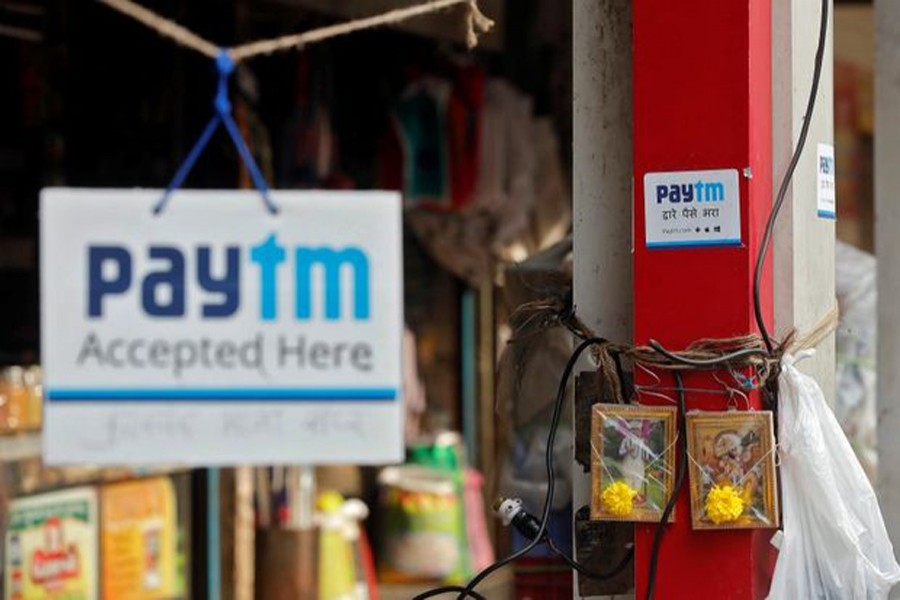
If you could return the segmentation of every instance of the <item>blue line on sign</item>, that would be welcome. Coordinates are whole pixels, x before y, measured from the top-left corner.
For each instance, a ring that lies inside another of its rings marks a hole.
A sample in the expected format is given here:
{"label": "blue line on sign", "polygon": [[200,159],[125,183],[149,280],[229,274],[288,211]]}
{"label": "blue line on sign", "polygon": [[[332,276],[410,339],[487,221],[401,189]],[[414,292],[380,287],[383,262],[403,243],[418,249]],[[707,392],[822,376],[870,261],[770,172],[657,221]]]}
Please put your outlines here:
{"label": "blue line on sign", "polygon": [[834,212],[829,211],[825,210],[819,210],[818,209],[817,214],[820,218],[832,219],[836,219],[836,213]]}
{"label": "blue line on sign", "polygon": [[206,388],[180,389],[174,388],[120,389],[80,389],[51,389],[46,392],[48,401],[63,402],[132,402],[155,401],[215,402],[252,401],[301,402],[332,402],[336,401],[379,402],[396,400],[398,393],[396,388],[374,388],[350,389],[334,388],[261,389]]}
{"label": "blue line on sign", "polygon": [[736,238],[735,239],[713,240],[680,241],[664,242],[649,242],[646,244],[648,248],[685,247],[731,246],[737,246],[741,245],[741,240]]}

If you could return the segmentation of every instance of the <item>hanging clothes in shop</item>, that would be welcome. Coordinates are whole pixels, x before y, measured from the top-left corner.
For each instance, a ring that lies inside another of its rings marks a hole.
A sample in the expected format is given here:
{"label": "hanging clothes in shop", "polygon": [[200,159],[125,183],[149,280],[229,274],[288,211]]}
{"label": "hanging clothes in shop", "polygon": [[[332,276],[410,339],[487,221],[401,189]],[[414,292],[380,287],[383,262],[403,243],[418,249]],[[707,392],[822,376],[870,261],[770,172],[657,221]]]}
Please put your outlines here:
{"label": "hanging clothes in shop", "polygon": [[478,181],[480,171],[482,130],[481,123],[486,75],[482,67],[471,65],[457,67],[454,81],[447,108],[447,133],[452,201],[453,209],[462,210],[472,202]]}
{"label": "hanging clothes in shop", "polygon": [[400,184],[406,196],[406,221],[421,243],[442,266],[476,287],[493,278],[497,261],[519,260],[531,253],[554,243],[564,236],[571,222],[570,196],[554,128],[548,119],[534,119],[531,99],[502,79],[487,79],[480,67],[457,66],[453,82],[430,79],[412,85],[396,108],[404,177]]}
{"label": "hanging clothes in shop", "polygon": [[[238,89],[240,93],[236,94],[233,102],[235,119],[248,146],[259,166],[266,181],[273,181],[274,174],[272,145],[268,128],[257,113],[256,106],[259,102],[259,88],[257,80],[251,70],[244,65],[240,65],[237,70]],[[245,164],[241,161],[239,165],[239,176],[238,187],[243,189],[253,187],[249,173]]]}
{"label": "hanging clothes in shop", "polygon": [[285,185],[314,188],[349,187],[346,183],[338,184],[337,167],[338,145],[333,126],[331,111],[333,86],[330,61],[319,51],[301,52],[298,58],[294,107],[284,132],[281,168],[281,177]]}
{"label": "hanging clothes in shop", "polygon": [[[534,128],[535,160],[535,175],[534,204],[531,212],[530,239],[523,243],[529,254],[548,248],[563,239],[569,231],[572,223],[572,207],[569,177],[561,159],[562,155],[558,135],[550,118],[543,117],[536,120]],[[521,260],[521,256],[510,253],[504,257],[508,260]]]}
{"label": "hanging clothes in shop", "polygon": [[493,215],[497,223],[497,228],[492,239],[492,247],[497,250],[514,239],[528,227],[528,213],[535,204],[535,154],[534,125],[531,100],[503,79],[492,79],[486,83],[484,108],[482,116],[482,158],[477,189],[473,204]]}
{"label": "hanging clothes in shop", "polygon": [[446,81],[434,78],[427,78],[411,86],[403,95],[393,110],[403,154],[403,187],[407,206],[437,209],[452,209],[452,200],[447,131],[447,113],[451,87]]}
{"label": "hanging clothes in shop", "polygon": [[415,334],[407,328],[404,332],[402,369],[403,367],[403,380],[404,400],[406,413],[405,424],[405,436],[407,443],[414,441],[421,434],[421,420],[426,408],[426,395],[424,383],[419,374]]}

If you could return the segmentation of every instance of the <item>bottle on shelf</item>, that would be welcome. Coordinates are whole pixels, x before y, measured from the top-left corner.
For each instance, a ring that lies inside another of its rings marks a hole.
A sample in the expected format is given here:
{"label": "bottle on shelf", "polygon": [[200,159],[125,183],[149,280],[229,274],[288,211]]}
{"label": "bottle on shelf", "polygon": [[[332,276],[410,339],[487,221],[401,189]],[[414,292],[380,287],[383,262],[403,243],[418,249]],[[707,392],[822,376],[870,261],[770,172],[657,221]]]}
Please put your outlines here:
{"label": "bottle on shelf", "polygon": [[25,370],[20,366],[12,366],[4,369],[2,377],[6,403],[5,420],[0,424],[6,432],[17,432],[26,428],[29,415],[29,393],[25,381]]}
{"label": "bottle on shelf", "polygon": [[33,365],[26,369],[24,375],[26,388],[28,392],[28,417],[26,425],[27,429],[35,431],[40,430],[42,426],[43,392],[42,375],[41,366]]}

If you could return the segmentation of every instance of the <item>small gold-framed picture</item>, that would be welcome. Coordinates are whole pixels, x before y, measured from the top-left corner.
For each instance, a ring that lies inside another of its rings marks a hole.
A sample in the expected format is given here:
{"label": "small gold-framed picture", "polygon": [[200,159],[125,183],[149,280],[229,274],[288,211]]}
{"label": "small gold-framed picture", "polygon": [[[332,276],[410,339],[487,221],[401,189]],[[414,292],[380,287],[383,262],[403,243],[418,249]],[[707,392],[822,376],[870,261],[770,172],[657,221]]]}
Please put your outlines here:
{"label": "small gold-framed picture", "polygon": [[[592,487],[591,520],[659,522],[673,491],[675,475],[676,433],[676,408],[615,404],[596,404],[592,410],[591,454],[592,458]],[[673,511],[669,521],[675,520]]]}
{"label": "small gold-framed picture", "polygon": [[690,476],[692,523],[694,529],[733,529],[778,528],[779,520],[773,417],[770,411],[744,411],[710,412],[693,411],[688,413],[686,421]]}

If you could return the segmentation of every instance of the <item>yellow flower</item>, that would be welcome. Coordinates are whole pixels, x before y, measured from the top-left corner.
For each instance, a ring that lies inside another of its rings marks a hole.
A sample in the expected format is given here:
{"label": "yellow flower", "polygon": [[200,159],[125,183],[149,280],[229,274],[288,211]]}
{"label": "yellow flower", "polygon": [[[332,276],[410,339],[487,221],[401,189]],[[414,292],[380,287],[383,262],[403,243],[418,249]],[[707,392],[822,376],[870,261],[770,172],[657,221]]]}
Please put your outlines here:
{"label": "yellow flower", "polygon": [[743,513],[745,504],[740,492],[730,485],[715,485],[708,493],[705,504],[705,509],[707,517],[715,524],[730,523],[736,521]]}
{"label": "yellow flower", "polygon": [[633,500],[638,493],[623,481],[616,481],[604,489],[601,495],[601,502],[604,509],[613,516],[620,517],[625,517],[629,515],[633,512],[634,505]]}

